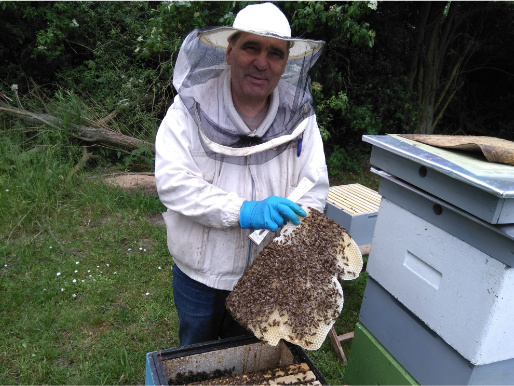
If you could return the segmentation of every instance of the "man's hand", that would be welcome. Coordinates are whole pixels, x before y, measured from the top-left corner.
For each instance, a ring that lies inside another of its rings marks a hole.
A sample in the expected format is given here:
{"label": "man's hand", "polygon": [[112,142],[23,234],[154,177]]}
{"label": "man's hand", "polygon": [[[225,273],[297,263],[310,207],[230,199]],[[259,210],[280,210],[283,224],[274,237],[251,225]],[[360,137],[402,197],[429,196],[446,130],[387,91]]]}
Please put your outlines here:
{"label": "man's hand", "polygon": [[240,212],[240,226],[245,229],[249,228],[258,229],[268,229],[272,231],[277,231],[279,227],[283,225],[289,221],[296,225],[300,223],[298,216],[306,217],[306,212],[300,206],[288,199],[275,196],[271,196],[261,201],[245,201],[241,207]]}

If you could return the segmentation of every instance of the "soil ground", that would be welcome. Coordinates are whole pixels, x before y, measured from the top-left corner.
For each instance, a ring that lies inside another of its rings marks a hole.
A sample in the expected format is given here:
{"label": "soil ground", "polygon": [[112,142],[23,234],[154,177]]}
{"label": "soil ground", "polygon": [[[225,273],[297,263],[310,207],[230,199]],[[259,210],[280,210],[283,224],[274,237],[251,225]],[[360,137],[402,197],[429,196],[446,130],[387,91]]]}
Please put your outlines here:
{"label": "soil ground", "polygon": [[[128,173],[111,176],[105,178],[106,183],[111,186],[117,186],[129,192],[133,192],[138,190],[142,190],[146,194],[153,196],[158,196],[155,180],[155,176],[151,173]],[[147,217],[149,222],[156,225],[165,226],[165,224],[161,214],[151,216]]]}

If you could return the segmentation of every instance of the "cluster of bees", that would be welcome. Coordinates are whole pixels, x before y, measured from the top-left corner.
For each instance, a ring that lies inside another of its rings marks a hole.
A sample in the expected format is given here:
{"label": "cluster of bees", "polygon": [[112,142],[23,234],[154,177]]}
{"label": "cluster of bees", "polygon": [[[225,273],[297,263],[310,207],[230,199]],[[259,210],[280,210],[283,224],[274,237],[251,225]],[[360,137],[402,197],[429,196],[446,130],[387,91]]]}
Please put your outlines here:
{"label": "cluster of bees", "polygon": [[350,271],[348,265],[344,260],[344,250],[348,245],[342,242],[345,235],[349,238],[345,230],[334,221],[318,211],[310,209],[308,214],[292,232],[269,243],[262,251],[235,286],[226,303],[235,320],[253,332],[257,337],[263,339],[269,329],[276,329],[282,325],[287,326],[288,336],[283,338],[294,343],[302,342],[303,347],[312,345],[312,339],[323,325],[330,326],[338,317],[342,307],[342,291],[338,290],[339,285],[335,279],[350,275],[357,276],[355,272]]}
{"label": "cluster of bees", "polygon": [[285,384],[289,385],[294,384],[301,384],[303,385],[311,383],[312,379],[309,375],[313,375],[306,363],[286,365],[270,369],[264,369],[259,371],[249,372],[239,375],[235,375],[211,379],[198,383],[204,385],[278,385]]}

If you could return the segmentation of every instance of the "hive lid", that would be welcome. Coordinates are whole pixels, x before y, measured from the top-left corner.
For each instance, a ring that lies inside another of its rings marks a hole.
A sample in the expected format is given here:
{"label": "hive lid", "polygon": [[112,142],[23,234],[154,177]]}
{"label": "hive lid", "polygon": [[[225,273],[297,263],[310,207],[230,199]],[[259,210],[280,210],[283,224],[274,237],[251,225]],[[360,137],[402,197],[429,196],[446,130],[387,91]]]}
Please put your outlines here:
{"label": "hive lid", "polygon": [[490,223],[506,224],[514,222],[514,166],[488,162],[485,157],[462,151],[444,149],[425,144],[395,135],[365,135],[362,140],[373,145],[371,160],[372,165],[383,170],[476,216]]}

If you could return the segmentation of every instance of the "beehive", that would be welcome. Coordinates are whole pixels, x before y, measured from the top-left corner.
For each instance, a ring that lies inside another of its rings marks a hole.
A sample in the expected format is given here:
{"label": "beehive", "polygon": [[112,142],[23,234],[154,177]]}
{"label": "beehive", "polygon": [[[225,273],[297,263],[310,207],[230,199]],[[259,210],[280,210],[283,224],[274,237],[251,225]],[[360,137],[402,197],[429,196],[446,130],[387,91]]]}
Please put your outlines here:
{"label": "beehive", "polygon": [[[374,280],[369,276],[364,295],[366,299],[361,308],[359,320],[367,329],[409,374],[421,384],[426,385],[510,385],[514,379],[514,359],[510,359],[483,365],[476,365],[471,363],[446,342]],[[352,356],[354,352],[352,344]]]}
{"label": "beehive", "polygon": [[245,336],[168,349],[147,354],[145,385],[181,384],[210,384],[214,385],[233,384],[296,384],[315,385],[326,384],[325,380],[316,367],[301,348],[283,341],[276,346],[271,346],[260,341],[256,337]]}
{"label": "beehive", "polygon": [[[502,233],[477,219],[472,222],[468,221],[466,213],[412,187],[400,187],[400,182],[382,181],[391,193],[385,192],[377,222],[373,245],[367,267],[368,274],[410,310],[473,365],[481,365],[514,358],[514,331],[511,327],[514,319],[514,308],[511,303],[514,286],[514,270],[507,265],[505,259],[512,259],[513,241],[514,236]],[[476,238],[467,242],[452,234],[453,228],[470,233],[481,232]],[[420,213],[424,213],[423,218],[399,205],[410,207],[413,202]],[[502,242],[505,247],[501,253]]]}
{"label": "beehive", "polygon": [[355,336],[352,343],[352,350],[347,369],[343,380],[345,385],[419,385],[408,371],[381,345],[381,344],[362,324],[357,323],[355,330]]}
{"label": "beehive", "polygon": [[[436,148],[392,135],[380,136],[363,136],[364,141],[372,144],[371,169],[381,177],[379,192],[382,197],[367,267],[369,275],[361,309],[360,320],[374,338],[421,384],[511,384],[514,377],[514,333],[511,326],[514,313],[511,302],[514,289],[514,166],[490,163],[478,156]],[[379,377],[373,383],[385,383],[387,379]],[[361,376],[367,370],[360,367]]]}
{"label": "beehive", "polygon": [[325,215],[335,221],[348,232],[364,254],[369,252],[381,198],[380,193],[360,184],[356,183],[352,184],[330,187],[325,210]]}

